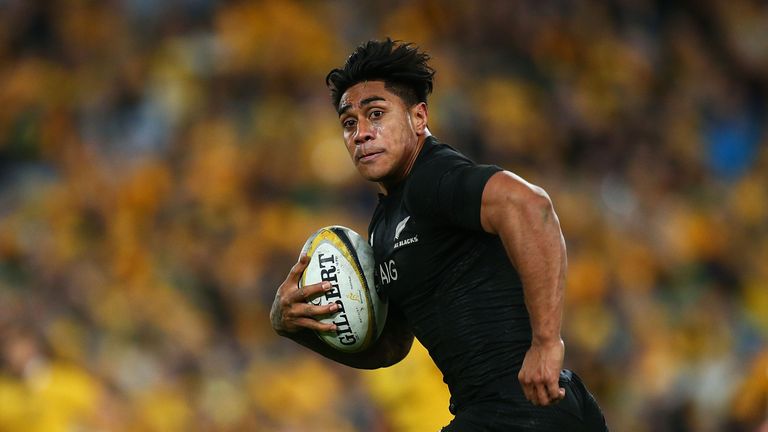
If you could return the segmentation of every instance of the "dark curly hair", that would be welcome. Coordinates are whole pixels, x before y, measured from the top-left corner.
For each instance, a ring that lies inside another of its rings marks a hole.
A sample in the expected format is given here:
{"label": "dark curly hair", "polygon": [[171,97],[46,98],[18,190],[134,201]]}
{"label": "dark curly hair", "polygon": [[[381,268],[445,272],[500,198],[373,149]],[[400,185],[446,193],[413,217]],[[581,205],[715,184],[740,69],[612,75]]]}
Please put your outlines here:
{"label": "dark curly hair", "polygon": [[427,96],[432,92],[434,71],[427,63],[430,58],[428,54],[421,52],[413,44],[400,41],[394,41],[388,37],[385,41],[371,40],[359,46],[350,56],[345,63],[343,68],[336,68],[330,71],[326,78],[326,84],[331,91],[331,99],[333,106],[337,109],[342,95],[347,89],[360,82],[367,81],[384,81],[386,88],[399,96],[409,107],[421,102],[427,102]]}

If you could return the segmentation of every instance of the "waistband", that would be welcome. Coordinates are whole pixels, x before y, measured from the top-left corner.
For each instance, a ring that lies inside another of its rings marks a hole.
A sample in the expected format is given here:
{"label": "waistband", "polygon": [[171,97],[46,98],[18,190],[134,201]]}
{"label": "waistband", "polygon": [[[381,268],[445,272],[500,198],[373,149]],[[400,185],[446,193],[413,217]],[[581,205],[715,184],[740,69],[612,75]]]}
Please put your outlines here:
{"label": "waistband", "polygon": [[[473,397],[464,397],[452,395],[450,399],[449,411],[454,415],[470,406],[483,402],[504,400],[506,401],[526,399],[524,393],[517,377],[517,372],[513,375],[507,375],[494,380],[490,383],[480,388]],[[566,368],[560,371],[560,381],[570,381],[572,377],[572,372]]]}

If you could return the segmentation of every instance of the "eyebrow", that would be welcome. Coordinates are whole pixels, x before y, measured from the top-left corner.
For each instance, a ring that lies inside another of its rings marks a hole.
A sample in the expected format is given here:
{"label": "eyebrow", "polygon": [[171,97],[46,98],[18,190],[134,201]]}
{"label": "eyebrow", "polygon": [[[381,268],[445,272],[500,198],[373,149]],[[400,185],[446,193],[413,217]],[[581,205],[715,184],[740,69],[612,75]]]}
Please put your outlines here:
{"label": "eyebrow", "polygon": [[[383,97],[379,96],[371,96],[371,97],[364,99],[360,101],[360,106],[363,106],[371,103],[377,101],[385,101],[387,100]],[[352,105],[350,104],[346,104],[341,106],[338,110],[338,115],[341,115],[352,107]]]}

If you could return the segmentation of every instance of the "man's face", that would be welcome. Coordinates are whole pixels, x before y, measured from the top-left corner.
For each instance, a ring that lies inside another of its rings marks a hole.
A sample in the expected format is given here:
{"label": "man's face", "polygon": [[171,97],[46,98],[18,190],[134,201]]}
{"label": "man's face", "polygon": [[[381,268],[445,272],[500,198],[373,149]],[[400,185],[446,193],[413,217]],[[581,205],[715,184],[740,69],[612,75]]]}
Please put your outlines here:
{"label": "man's face", "polygon": [[409,108],[400,97],[386,89],[383,81],[369,81],[359,83],[349,88],[342,96],[339,103],[339,118],[346,146],[354,164],[362,176],[367,180],[383,183],[384,185],[397,183],[405,177],[416,159],[419,147],[419,139],[424,136],[426,129],[426,105],[421,103]]}

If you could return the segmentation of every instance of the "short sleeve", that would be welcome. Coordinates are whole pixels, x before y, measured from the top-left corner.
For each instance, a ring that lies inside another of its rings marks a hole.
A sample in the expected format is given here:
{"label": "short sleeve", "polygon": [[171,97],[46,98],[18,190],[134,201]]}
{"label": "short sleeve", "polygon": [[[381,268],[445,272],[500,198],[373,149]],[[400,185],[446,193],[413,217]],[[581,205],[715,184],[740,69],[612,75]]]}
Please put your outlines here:
{"label": "short sleeve", "polygon": [[464,158],[454,157],[442,157],[430,161],[422,166],[412,174],[404,191],[406,208],[414,214],[435,218],[436,222],[449,224],[465,228],[478,230],[482,229],[480,218],[482,195],[485,185],[492,175],[503,169],[494,165],[477,165]]}

